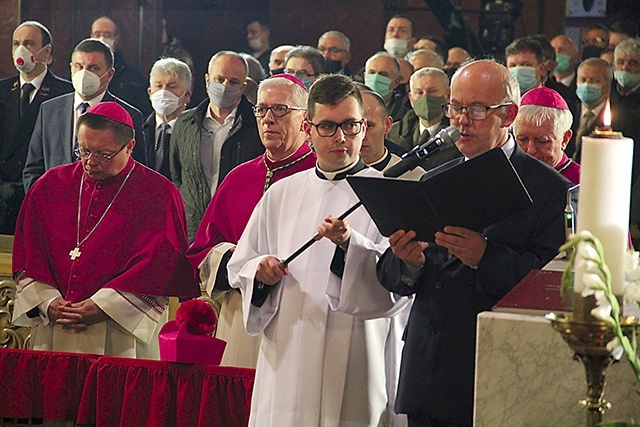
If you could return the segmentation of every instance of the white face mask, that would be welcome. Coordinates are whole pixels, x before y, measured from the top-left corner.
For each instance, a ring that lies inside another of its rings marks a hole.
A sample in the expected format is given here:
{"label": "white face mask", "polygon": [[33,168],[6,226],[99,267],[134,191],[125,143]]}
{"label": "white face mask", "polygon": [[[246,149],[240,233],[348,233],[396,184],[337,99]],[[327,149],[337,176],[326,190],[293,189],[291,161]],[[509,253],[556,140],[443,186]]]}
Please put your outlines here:
{"label": "white face mask", "polygon": [[248,39],[248,44],[251,49],[256,52],[262,49],[263,45],[262,40],[258,39],[250,39],[249,41]]}
{"label": "white face mask", "polygon": [[114,47],[115,39],[113,38],[100,37],[99,40],[100,40],[109,46],[112,51],[113,51]]}
{"label": "white face mask", "polygon": [[391,55],[397,57],[403,57],[408,51],[408,41],[403,39],[393,38],[385,40],[384,49]]}
{"label": "white face mask", "polygon": [[101,77],[92,72],[85,69],[75,72],[72,76],[72,80],[73,86],[76,92],[82,96],[89,97],[97,93],[101,86],[100,80],[108,71],[104,73]]}
{"label": "white face mask", "polygon": [[167,90],[159,90],[152,94],[150,98],[152,106],[156,113],[161,116],[168,116],[177,110],[180,106],[180,98],[171,92]]}
{"label": "white face mask", "polygon": [[33,53],[23,45],[20,45],[13,54],[14,65],[18,71],[26,74],[31,72],[35,67],[37,63],[41,63],[43,62],[35,60],[35,56],[48,46],[48,45],[45,46],[37,52]]}

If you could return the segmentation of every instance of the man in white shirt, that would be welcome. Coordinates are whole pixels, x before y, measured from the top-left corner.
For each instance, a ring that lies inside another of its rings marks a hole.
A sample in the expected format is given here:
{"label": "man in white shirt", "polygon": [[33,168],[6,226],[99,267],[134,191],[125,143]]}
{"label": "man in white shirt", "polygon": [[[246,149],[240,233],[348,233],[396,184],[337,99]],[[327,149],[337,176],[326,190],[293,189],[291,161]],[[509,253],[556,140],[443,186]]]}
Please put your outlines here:
{"label": "man in white shirt", "polygon": [[0,104],[4,104],[7,110],[7,115],[0,127],[2,145],[0,167],[0,234],[13,234],[18,211],[24,197],[22,181],[22,172],[26,161],[30,138],[34,128],[40,105],[45,101],[74,90],[71,83],[54,75],[46,66],[53,44],[51,34],[45,26],[35,21],[26,21],[18,26],[13,33],[12,44],[13,63],[19,74],[0,80]]}
{"label": "man in white shirt", "polygon": [[186,63],[174,58],[164,58],[155,62],[150,73],[150,86],[148,90],[149,97],[154,111],[145,121],[144,128],[147,143],[147,155],[149,166],[171,180],[169,166],[169,149],[170,137],[178,117],[185,109],[191,97],[192,79],[190,68]]}
{"label": "man in white shirt", "polygon": [[221,51],[212,56],[205,79],[208,97],[195,108],[187,110],[177,120],[171,136],[169,162],[171,179],[180,190],[186,208],[189,241],[192,242],[200,222],[215,190],[229,171],[239,164],[252,159],[263,153],[264,148],[259,137],[255,118],[253,114],[252,105],[243,94],[249,69],[246,60],[236,52],[228,51]]}
{"label": "man in white shirt", "polygon": [[74,162],[78,160],[74,153],[77,144],[76,125],[78,117],[89,108],[101,102],[114,101],[124,107],[133,119],[136,143],[133,153],[134,159],[146,165],[145,142],[142,126],[143,120],[140,111],[120,99],[116,99],[107,89],[110,81],[114,74],[112,50],[104,42],[94,39],[85,39],[77,45],[72,53],[70,65],[74,92],[46,101],[41,105],[29,145],[29,150],[23,174],[23,180],[25,191],[45,172],[53,167]]}

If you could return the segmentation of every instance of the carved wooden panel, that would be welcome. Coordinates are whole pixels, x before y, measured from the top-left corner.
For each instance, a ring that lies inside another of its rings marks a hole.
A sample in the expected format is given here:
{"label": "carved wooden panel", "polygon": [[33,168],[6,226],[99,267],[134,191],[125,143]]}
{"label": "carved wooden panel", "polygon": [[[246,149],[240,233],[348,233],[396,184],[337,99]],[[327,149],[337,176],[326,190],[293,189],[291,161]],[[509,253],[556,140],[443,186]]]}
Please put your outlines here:
{"label": "carved wooden panel", "polygon": [[11,256],[13,245],[13,236],[0,235],[0,347],[9,348],[18,348],[22,349],[27,348],[30,329],[22,327],[17,327],[11,323],[16,289],[15,284],[12,278]]}

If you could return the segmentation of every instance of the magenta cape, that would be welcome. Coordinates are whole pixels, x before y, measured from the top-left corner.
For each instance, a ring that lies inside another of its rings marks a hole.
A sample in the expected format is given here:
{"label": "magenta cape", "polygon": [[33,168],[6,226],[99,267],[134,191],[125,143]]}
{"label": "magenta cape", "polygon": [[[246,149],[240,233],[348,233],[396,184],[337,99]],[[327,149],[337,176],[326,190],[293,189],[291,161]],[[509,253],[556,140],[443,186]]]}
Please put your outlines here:
{"label": "magenta cape", "polygon": [[[247,224],[253,210],[263,195],[267,172],[264,162],[266,154],[242,164],[233,169],[225,178],[215,193],[204,215],[196,234],[194,241],[187,252],[187,258],[196,269],[207,255],[211,248],[222,242],[237,243]],[[290,166],[275,172],[271,180],[271,184],[300,171],[314,167],[316,162],[316,153],[312,153],[305,158]],[[311,150],[305,142],[291,157],[274,163],[266,158],[271,170],[299,159]]]}
{"label": "magenta cape", "polygon": [[571,160],[571,162],[567,167],[567,164],[570,160],[564,152],[561,160],[555,168],[557,171],[574,184],[579,184],[580,180],[580,174],[581,166],[576,162]]}
{"label": "magenta cape", "polygon": [[76,247],[79,189],[83,172],[81,162],[61,166],[50,170],[35,183],[27,194],[20,212],[16,229],[13,253],[13,272],[24,271],[26,276],[56,287],[66,300],[74,302],[85,300],[102,288],[109,288],[143,295],[188,297],[199,296],[200,292],[195,272],[184,256],[187,247],[186,222],[183,203],[176,187],[159,174],[130,159],[125,168],[118,176],[99,182],[85,176],[82,201],[80,240],[84,238],[97,222],[115,195],[127,174],[135,164],[133,172],[104,218],[94,232],[80,248],[81,256],[72,262],[68,253]]}

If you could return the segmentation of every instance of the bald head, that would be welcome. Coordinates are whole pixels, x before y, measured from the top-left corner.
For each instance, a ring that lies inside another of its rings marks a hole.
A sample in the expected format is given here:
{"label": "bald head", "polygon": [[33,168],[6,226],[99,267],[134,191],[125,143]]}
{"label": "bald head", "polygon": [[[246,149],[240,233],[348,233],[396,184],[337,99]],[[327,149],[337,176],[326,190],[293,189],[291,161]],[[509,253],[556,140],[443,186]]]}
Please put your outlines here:
{"label": "bald head", "polygon": [[[508,129],[517,116],[520,93],[517,81],[503,65],[490,60],[480,60],[466,64],[456,71],[451,80],[451,106],[449,113],[451,124],[457,127],[461,133],[461,138],[455,143],[461,153],[470,158],[474,157],[492,149],[504,145],[508,139]],[[471,114],[468,109],[472,105],[477,107]]]}
{"label": "bald head", "polygon": [[444,62],[442,57],[434,51],[430,50],[422,49],[411,52],[408,56],[408,59],[413,67],[415,71],[426,67],[442,69],[444,68]]}
{"label": "bald head", "polygon": [[452,69],[454,70],[459,68],[465,62],[470,59],[470,55],[468,51],[460,47],[453,47],[448,50],[448,56],[444,68],[448,69]]}
{"label": "bald head", "polygon": [[110,18],[106,16],[102,16],[94,21],[91,28],[91,37],[100,39],[108,45],[115,52],[117,45],[119,41],[119,32],[116,23]]}
{"label": "bald head", "polygon": [[390,131],[393,120],[388,114],[385,102],[377,93],[365,90],[361,91],[364,108],[364,116],[367,121],[367,131],[360,150],[360,156],[365,164],[370,165],[375,163],[382,159],[385,154],[384,142],[385,136]]}

